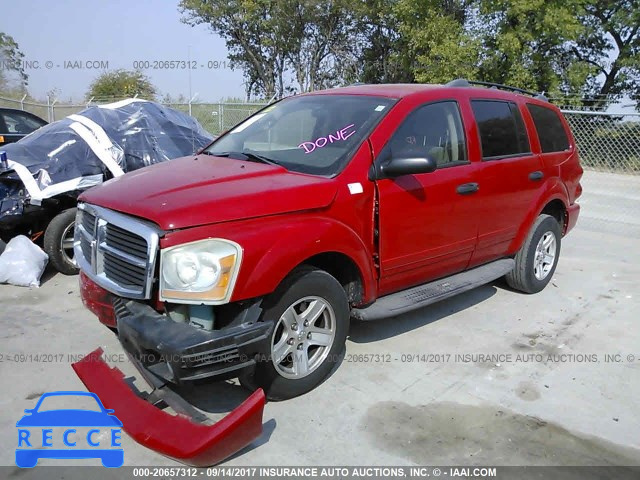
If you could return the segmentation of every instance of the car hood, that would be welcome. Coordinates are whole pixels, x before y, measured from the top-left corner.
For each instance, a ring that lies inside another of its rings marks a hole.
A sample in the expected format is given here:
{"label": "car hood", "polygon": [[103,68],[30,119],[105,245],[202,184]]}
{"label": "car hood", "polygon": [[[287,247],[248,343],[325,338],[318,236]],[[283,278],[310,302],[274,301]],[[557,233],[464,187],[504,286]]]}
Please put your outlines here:
{"label": "car hood", "polygon": [[109,181],[83,194],[80,200],[153,221],[164,230],[180,229],[195,226],[326,207],[331,203],[336,193],[335,181],[327,178],[290,172],[282,167],[203,154],[178,159],[144,168]]}

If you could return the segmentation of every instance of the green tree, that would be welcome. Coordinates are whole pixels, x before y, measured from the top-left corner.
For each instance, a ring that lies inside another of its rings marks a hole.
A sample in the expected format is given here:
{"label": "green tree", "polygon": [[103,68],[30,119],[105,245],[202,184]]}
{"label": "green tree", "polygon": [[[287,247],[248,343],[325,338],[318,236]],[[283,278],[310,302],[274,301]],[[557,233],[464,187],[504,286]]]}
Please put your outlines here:
{"label": "green tree", "polygon": [[347,0],[181,0],[179,6],[184,22],[190,25],[205,24],[224,39],[233,65],[243,69],[248,99],[252,95],[268,99],[274,96],[280,97],[288,93],[310,91],[343,83],[347,78],[356,79],[354,67],[357,63],[356,32],[356,20]]}
{"label": "green tree", "polygon": [[289,39],[290,25],[285,20],[290,13],[284,10],[281,3],[275,0],[181,0],[179,8],[183,16],[183,22],[189,25],[205,24],[215,33],[223,38],[229,51],[229,58],[234,66],[242,69],[245,77],[247,96],[254,94],[268,98],[276,95],[280,96],[284,94],[284,76],[286,57],[286,43]]}
{"label": "green tree", "polygon": [[15,40],[10,36],[0,31],[0,90],[7,93],[26,93],[26,88],[28,84],[28,76],[25,71],[23,62],[24,56]]}
{"label": "green tree", "polygon": [[574,91],[583,83],[588,72],[580,69],[571,69],[572,59],[566,44],[577,37],[582,27],[575,15],[579,0],[484,0],[476,3],[478,17],[474,23],[481,25],[479,29],[482,48],[478,63],[478,79],[516,86],[521,88],[547,92]]}
{"label": "green tree", "polygon": [[281,3],[287,11],[291,12],[286,20],[290,30],[285,49],[286,66],[292,70],[297,83],[297,91],[306,92],[331,87],[357,78],[356,68],[357,56],[356,40],[358,35],[355,17],[349,7],[350,2],[343,0],[304,0],[283,0]]}
{"label": "green tree", "polygon": [[359,80],[366,83],[410,83],[415,81],[415,76],[413,68],[415,62],[414,53],[409,49],[408,37],[399,30],[403,19],[398,17],[397,0],[372,0],[354,4],[354,11],[360,36],[361,47],[357,61]]}
{"label": "green tree", "polygon": [[626,95],[640,100],[640,0],[374,0],[351,2],[344,0],[181,0],[180,7],[187,24],[205,24],[226,40],[232,62],[245,72],[247,94],[270,98],[296,91],[305,91],[358,81],[370,83],[421,82],[444,82],[460,77],[506,84],[556,95],[571,95],[575,102],[603,107],[611,100]]}
{"label": "green tree", "polygon": [[478,60],[481,44],[478,32],[468,29],[473,1],[465,0],[399,0],[392,6],[399,21],[399,32],[405,40],[415,79],[420,82],[443,83],[458,77],[475,78],[478,72]]}
{"label": "green tree", "polygon": [[103,73],[94,80],[85,96],[88,100],[93,97],[98,98],[121,99],[133,97],[137,95],[141,98],[149,100],[155,100],[157,94],[157,90],[148,77],[139,71],[129,71],[121,69]]}
{"label": "green tree", "polygon": [[640,0],[606,0],[604,1],[584,1],[578,19],[584,26],[572,50],[576,57],[589,72],[588,80],[584,86],[583,93],[592,98],[588,103],[599,108],[606,105],[607,96],[617,99],[626,94],[640,102]]}

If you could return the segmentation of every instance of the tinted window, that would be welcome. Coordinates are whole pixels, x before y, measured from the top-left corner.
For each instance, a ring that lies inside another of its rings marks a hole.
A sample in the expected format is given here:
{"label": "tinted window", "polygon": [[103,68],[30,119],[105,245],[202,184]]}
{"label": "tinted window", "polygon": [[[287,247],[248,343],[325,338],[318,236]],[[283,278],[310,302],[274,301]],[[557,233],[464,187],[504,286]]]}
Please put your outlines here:
{"label": "tinted window", "polygon": [[394,134],[389,143],[392,157],[424,156],[429,155],[435,158],[439,166],[467,161],[465,135],[457,102],[447,101],[423,106],[412,112]]}
{"label": "tinted window", "polygon": [[563,125],[557,113],[551,109],[531,104],[526,105],[533,119],[538,135],[543,153],[561,151],[569,149],[569,141]]}
{"label": "tinted window", "polygon": [[515,155],[530,152],[529,142],[523,120],[516,104],[511,102],[480,100],[473,100],[472,106],[480,133],[483,159],[489,158]]}

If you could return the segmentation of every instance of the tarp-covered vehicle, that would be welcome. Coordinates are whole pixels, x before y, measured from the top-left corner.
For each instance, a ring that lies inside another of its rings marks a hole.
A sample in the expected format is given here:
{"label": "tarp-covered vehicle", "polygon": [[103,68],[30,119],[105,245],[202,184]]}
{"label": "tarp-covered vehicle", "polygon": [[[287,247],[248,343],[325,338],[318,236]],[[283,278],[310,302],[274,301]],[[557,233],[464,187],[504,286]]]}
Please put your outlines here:
{"label": "tarp-covered vehicle", "polygon": [[106,105],[94,106],[37,130],[16,143],[4,146],[0,150],[5,151],[7,160],[0,162],[0,239],[5,241],[18,234],[27,235],[35,241],[41,241],[53,265],[62,273],[75,274],[77,270],[73,257],[73,233],[78,195],[86,189],[123,174],[140,168],[197,152],[212,141],[212,136],[204,130],[196,120],[184,113],[149,101],[130,99]]}

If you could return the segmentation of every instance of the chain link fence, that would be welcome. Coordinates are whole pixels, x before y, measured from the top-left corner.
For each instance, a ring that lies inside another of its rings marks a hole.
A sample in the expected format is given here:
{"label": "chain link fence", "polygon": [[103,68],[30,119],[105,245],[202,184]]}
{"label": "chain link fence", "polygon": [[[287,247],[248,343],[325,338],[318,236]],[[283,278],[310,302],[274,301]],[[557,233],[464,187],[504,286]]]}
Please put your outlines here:
{"label": "chain link fence", "polygon": [[579,200],[581,211],[579,223],[583,228],[602,233],[614,233],[634,237],[640,236],[640,113],[615,114],[611,113],[565,110],[564,115],[570,125],[577,144],[581,162],[585,172],[581,181],[584,193]]}
{"label": "chain link fence", "polygon": [[[199,121],[203,128],[216,136],[229,129],[266,105],[262,103],[163,103],[167,106],[191,115]],[[0,106],[28,111],[50,122],[56,121],[81,111],[92,105],[107,103],[109,101],[95,101],[84,104],[68,104],[51,101],[47,104],[37,103],[23,100],[0,97]]]}
{"label": "chain link fence", "polygon": [[575,137],[583,167],[606,172],[629,174],[640,174],[640,114],[635,113],[616,114],[600,112],[572,111],[563,111]]}

